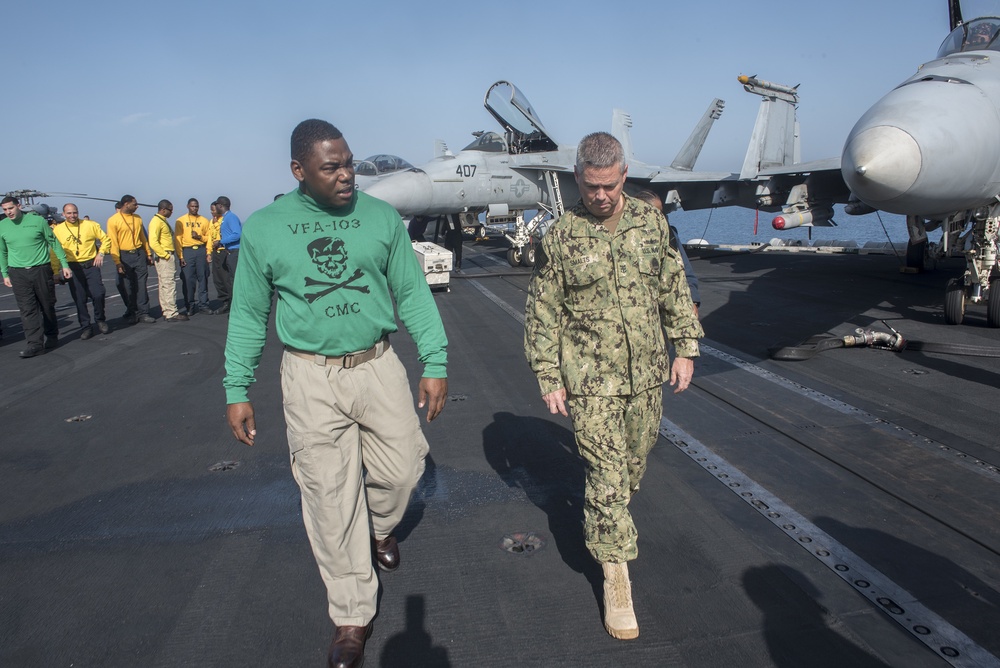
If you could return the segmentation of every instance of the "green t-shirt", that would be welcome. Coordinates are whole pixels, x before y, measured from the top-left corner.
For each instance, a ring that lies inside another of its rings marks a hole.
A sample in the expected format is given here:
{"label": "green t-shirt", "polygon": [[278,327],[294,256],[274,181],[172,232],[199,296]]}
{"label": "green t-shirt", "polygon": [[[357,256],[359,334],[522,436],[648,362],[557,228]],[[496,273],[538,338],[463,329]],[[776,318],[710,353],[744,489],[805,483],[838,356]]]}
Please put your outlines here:
{"label": "green t-shirt", "polygon": [[0,274],[7,278],[9,267],[22,268],[39,266],[50,262],[49,248],[53,250],[63,269],[68,268],[67,259],[63,247],[56,239],[51,229],[44,218],[32,212],[24,212],[17,221],[7,218],[0,219]]}
{"label": "green t-shirt", "polygon": [[393,300],[404,325],[416,343],[420,360],[425,366],[424,377],[446,378],[447,341],[440,316],[400,216],[389,204],[358,191],[351,206],[328,210],[297,189],[250,216],[243,227],[239,260],[235,277],[226,348],[226,376],[224,380],[228,403],[247,401],[247,392],[262,353],[273,293],[277,292],[276,327],[279,338],[286,346],[333,357],[369,348],[385,335],[397,331]]}

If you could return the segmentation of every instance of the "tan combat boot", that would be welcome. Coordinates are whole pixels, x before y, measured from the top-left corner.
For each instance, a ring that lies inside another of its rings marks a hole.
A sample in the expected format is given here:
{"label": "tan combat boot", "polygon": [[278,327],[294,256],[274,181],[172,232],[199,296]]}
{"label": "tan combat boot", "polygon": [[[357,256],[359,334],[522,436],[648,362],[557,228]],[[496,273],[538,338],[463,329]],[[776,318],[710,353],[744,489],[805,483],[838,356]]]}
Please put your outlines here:
{"label": "tan combat boot", "polygon": [[609,634],[615,638],[624,640],[637,638],[639,634],[638,624],[634,613],[628,572],[627,563],[602,563],[604,578],[604,625]]}

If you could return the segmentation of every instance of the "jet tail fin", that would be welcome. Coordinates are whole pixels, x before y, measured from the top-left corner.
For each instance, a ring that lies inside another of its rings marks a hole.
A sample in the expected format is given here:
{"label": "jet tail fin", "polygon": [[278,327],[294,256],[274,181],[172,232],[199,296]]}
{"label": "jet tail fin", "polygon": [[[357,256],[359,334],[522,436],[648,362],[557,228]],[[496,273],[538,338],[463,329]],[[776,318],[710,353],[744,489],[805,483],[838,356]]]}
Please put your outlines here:
{"label": "jet tail fin", "polygon": [[762,99],[740,176],[741,180],[756,178],[762,170],[793,164],[800,161],[799,130],[796,112],[798,101],[797,86],[791,87],[758,79],[752,76],[741,75],[738,79],[744,86],[745,91],[761,96]]}
{"label": "jet tail fin", "polygon": [[671,164],[671,168],[682,171],[692,171],[695,163],[701,152],[713,123],[721,116],[725,104],[723,100],[716,98],[712,102]]}
{"label": "jet tail fin", "polygon": [[631,117],[626,111],[619,109],[613,109],[613,113],[611,134],[618,139],[622,145],[626,162],[631,162],[634,158],[634,154],[633,147],[630,135],[630,129],[632,126],[632,121]]}
{"label": "jet tail fin", "polygon": [[434,143],[434,158],[440,157],[453,156],[445,141],[440,139],[436,139]]}

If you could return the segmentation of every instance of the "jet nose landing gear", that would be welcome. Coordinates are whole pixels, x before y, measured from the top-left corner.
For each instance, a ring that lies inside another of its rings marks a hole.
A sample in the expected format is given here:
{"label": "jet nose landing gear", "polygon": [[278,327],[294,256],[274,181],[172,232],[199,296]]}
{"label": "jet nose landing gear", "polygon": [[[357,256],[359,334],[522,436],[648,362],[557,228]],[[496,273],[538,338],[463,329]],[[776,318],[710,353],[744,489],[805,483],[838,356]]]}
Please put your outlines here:
{"label": "jet nose landing gear", "polygon": [[987,310],[987,326],[993,328],[1000,328],[1000,277],[994,277],[990,282],[987,289],[983,289],[982,285],[977,283],[970,286],[965,286],[963,278],[954,278],[949,281],[946,289],[944,315],[946,324],[953,325],[962,324],[966,313],[966,307],[969,302],[975,303],[986,302]]}
{"label": "jet nose landing gear", "polygon": [[1000,223],[1000,217],[991,216],[983,220],[975,216],[972,221],[972,229],[965,235],[967,267],[963,277],[951,279],[946,289],[944,315],[946,324],[957,325],[963,322],[968,302],[979,303],[986,301],[987,309],[987,323],[989,327],[1000,328],[1000,277],[997,273],[997,258]]}

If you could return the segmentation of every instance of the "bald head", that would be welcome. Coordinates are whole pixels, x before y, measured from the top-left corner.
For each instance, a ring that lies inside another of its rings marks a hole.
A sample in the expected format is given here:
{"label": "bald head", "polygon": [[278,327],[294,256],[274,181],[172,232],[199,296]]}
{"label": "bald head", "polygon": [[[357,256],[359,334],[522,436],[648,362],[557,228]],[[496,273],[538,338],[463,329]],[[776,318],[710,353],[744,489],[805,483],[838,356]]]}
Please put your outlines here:
{"label": "bald head", "polygon": [[62,208],[63,215],[66,221],[74,224],[78,222],[79,219],[78,206],[72,203],[67,203]]}

